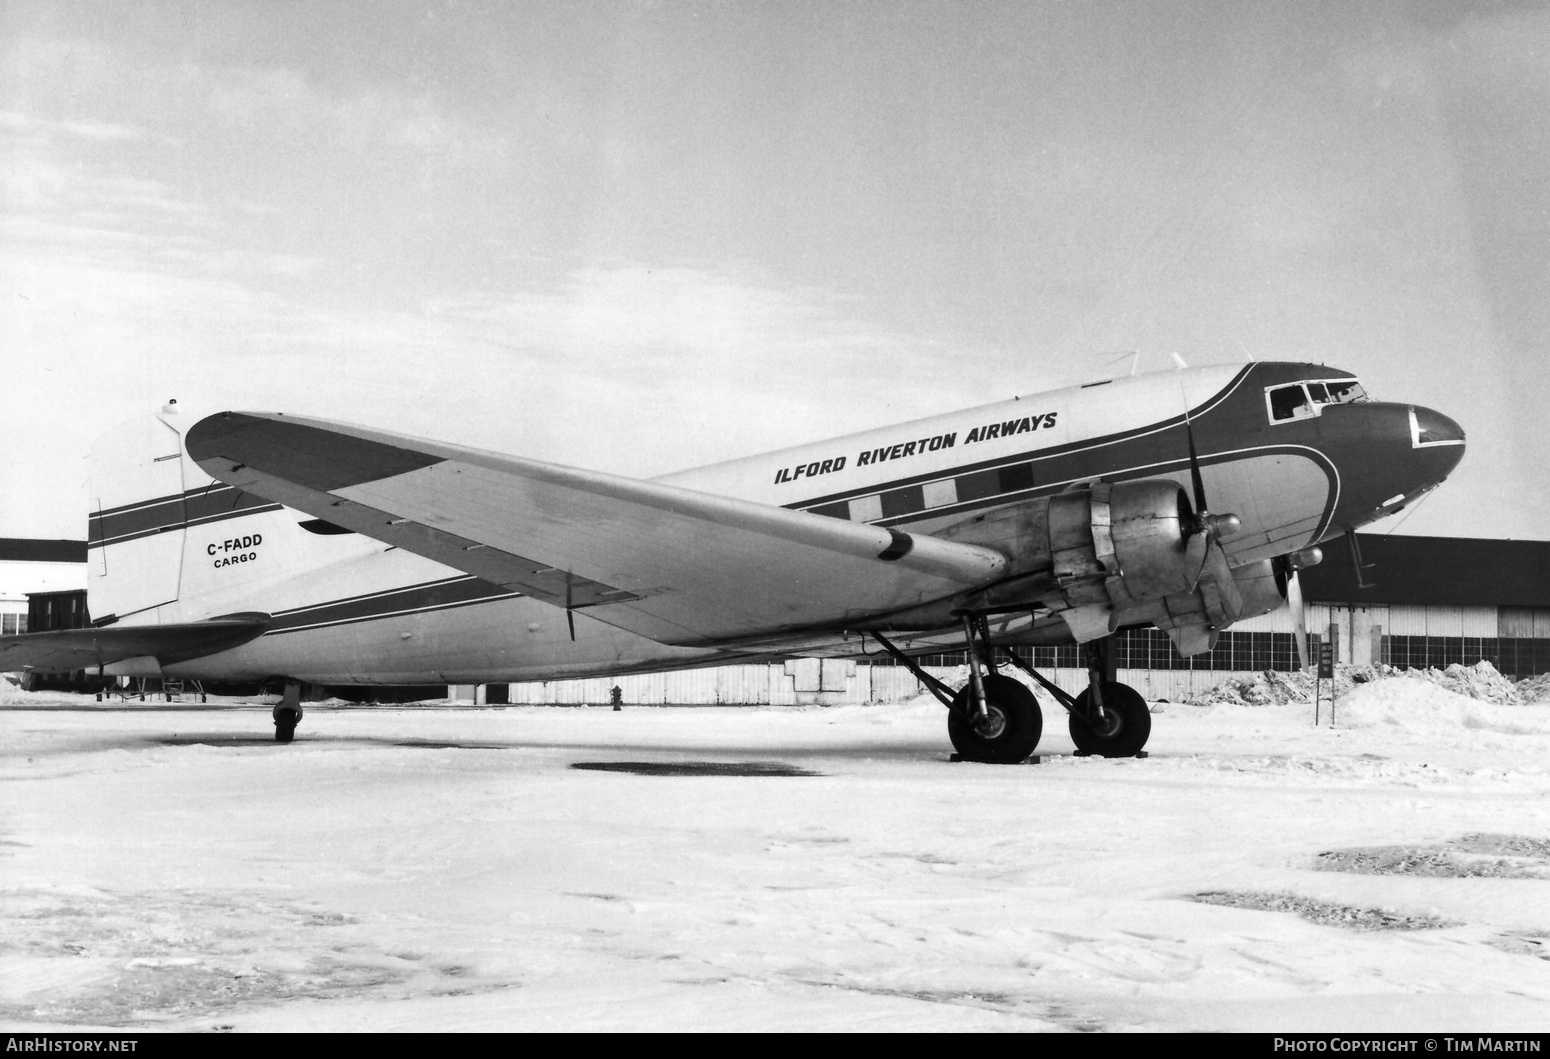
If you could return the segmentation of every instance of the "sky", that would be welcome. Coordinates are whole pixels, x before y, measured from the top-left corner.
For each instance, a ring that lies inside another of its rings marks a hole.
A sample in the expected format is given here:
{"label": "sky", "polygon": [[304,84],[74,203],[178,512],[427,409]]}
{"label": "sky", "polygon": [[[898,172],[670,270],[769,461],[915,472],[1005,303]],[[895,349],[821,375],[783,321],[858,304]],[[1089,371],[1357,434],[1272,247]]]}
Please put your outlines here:
{"label": "sky", "polygon": [[1438,407],[1466,427],[1470,451],[1451,482],[1381,530],[1550,539],[1540,412],[1550,394],[1550,7],[1513,3],[976,2],[94,3],[0,0],[0,536],[84,537],[87,450],[96,434],[175,398],[191,416],[231,408],[321,416],[629,475],[651,475],[1128,371],[1135,350],[1141,370],[1258,359],[1309,359],[1356,371],[1376,397]]}

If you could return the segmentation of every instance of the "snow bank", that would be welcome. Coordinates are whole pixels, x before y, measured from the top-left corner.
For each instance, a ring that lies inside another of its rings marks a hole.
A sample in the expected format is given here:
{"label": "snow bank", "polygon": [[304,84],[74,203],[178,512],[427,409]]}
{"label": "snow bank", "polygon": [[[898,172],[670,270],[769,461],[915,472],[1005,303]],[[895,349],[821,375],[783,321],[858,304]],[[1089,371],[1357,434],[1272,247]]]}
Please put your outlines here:
{"label": "snow bank", "polygon": [[47,704],[64,704],[82,706],[98,702],[95,694],[55,691],[36,692],[23,690],[8,679],[0,679],[0,706],[17,706]]}
{"label": "snow bank", "polygon": [[[1472,666],[1453,664],[1444,669],[1398,669],[1385,665],[1370,666],[1338,665],[1333,683],[1335,696],[1343,700],[1353,691],[1372,684],[1399,682],[1400,695],[1421,694],[1424,687],[1436,688],[1467,699],[1498,704],[1519,705],[1527,702],[1550,701],[1550,677],[1537,677],[1518,686],[1498,671],[1490,662],[1483,660]],[[1189,704],[1283,705],[1288,703],[1313,702],[1316,678],[1308,672],[1289,673],[1266,671],[1230,679],[1186,699]],[[1326,683],[1322,694],[1330,694]]]}
{"label": "snow bank", "polygon": [[1304,673],[1288,673],[1273,671],[1264,671],[1245,676],[1228,679],[1207,690],[1192,693],[1183,700],[1190,705],[1281,705],[1297,702],[1312,702],[1314,690],[1313,680]]}
{"label": "snow bank", "polygon": [[1550,703],[1550,672],[1522,680],[1517,686],[1517,690],[1525,703]]}
{"label": "snow bank", "polygon": [[1515,735],[1550,735],[1550,711],[1524,708],[1519,699],[1509,703],[1487,700],[1458,693],[1438,683],[1415,677],[1400,677],[1374,681],[1357,687],[1339,699],[1336,709],[1340,725],[1344,727],[1361,727],[1393,726],[1420,733],[1455,733],[1461,728]]}

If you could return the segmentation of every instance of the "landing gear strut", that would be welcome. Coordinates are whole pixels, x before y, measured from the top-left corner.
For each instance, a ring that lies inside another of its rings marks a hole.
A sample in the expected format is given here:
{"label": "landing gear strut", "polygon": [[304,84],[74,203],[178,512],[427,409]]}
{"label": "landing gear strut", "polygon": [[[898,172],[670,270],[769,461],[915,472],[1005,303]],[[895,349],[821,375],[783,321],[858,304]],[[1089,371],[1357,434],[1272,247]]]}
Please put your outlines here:
{"label": "landing gear strut", "polygon": [[[1042,716],[1035,695],[1022,683],[995,672],[995,656],[984,615],[963,615],[970,670],[970,682],[959,692],[927,673],[882,635],[874,631],[872,637],[949,708],[949,737],[962,760],[993,763],[1017,763],[1029,757],[1042,735]],[[1143,756],[1152,723],[1146,702],[1133,688],[1115,681],[1109,636],[1084,645],[1090,686],[1074,698],[1005,647],[1006,659],[1029,675],[1067,709],[1069,729],[1078,756],[1128,757]],[[980,675],[981,660],[991,672]]]}
{"label": "landing gear strut", "polygon": [[304,713],[300,704],[301,686],[299,682],[286,681],[281,702],[274,707],[273,714],[276,741],[280,743],[288,743],[293,740],[295,730]]}
{"label": "landing gear strut", "polygon": [[[1042,734],[1042,715],[1035,696],[1020,682],[995,672],[987,625],[983,617],[963,615],[969,657],[970,683],[955,693],[951,688],[927,673],[880,634],[872,634],[893,657],[908,668],[949,709],[948,734],[960,760],[1013,765],[1031,756]],[[976,642],[976,631],[984,645],[984,658],[990,673],[981,674],[981,653]]]}

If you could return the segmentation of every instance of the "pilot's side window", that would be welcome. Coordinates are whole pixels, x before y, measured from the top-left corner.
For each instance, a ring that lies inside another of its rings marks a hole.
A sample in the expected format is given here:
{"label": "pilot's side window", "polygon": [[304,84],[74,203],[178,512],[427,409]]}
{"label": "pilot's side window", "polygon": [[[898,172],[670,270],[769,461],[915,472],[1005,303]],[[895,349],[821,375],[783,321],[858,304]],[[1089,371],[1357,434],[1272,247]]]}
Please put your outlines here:
{"label": "pilot's side window", "polygon": [[1283,421],[1310,416],[1314,414],[1303,386],[1300,384],[1273,389],[1269,393],[1271,415],[1272,421]]}
{"label": "pilot's side window", "polygon": [[1325,384],[1316,382],[1309,382],[1307,388],[1310,396],[1315,404],[1325,404],[1330,403],[1330,398],[1327,390]]}

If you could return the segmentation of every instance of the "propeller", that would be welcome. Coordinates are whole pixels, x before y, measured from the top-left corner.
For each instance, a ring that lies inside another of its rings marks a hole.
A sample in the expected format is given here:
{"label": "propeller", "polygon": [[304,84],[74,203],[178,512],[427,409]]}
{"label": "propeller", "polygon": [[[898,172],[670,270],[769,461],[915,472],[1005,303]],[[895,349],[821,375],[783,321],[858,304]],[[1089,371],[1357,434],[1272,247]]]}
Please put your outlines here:
{"label": "propeller", "polygon": [[1294,569],[1288,581],[1287,590],[1287,602],[1292,611],[1294,630],[1294,638],[1301,670],[1307,670],[1311,664],[1309,649],[1305,607],[1300,585],[1300,578]]}
{"label": "propeller", "polygon": [[1322,549],[1314,546],[1277,558],[1273,564],[1278,583],[1291,611],[1294,628],[1294,638],[1298,655],[1300,668],[1305,670],[1311,665],[1309,650],[1304,601],[1300,586],[1299,570],[1321,563],[1323,556]]}
{"label": "propeller", "polygon": [[1184,526],[1189,591],[1194,591],[1208,558],[1211,545],[1235,534],[1241,525],[1239,517],[1232,513],[1214,514],[1209,509],[1190,417],[1186,410],[1185,419],[1193,497],[1193,509]]}

